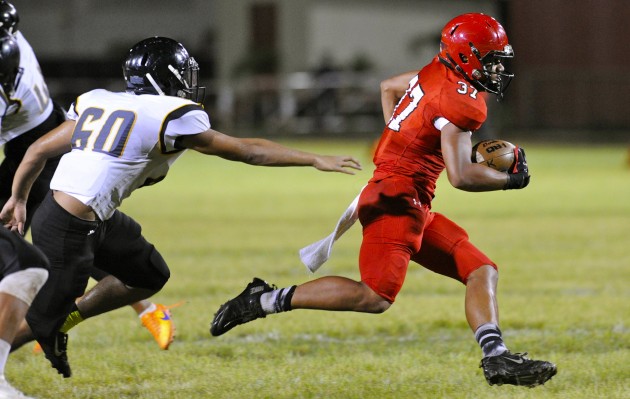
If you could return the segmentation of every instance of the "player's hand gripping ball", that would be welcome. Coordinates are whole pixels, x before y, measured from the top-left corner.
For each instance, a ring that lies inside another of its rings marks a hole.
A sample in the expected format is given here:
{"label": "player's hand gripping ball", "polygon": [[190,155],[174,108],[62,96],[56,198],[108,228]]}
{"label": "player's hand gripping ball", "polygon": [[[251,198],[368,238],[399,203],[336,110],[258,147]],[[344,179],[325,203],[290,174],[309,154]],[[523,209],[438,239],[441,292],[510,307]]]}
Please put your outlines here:
{"label": "player's hand gripping ball", "polygon": [[502,140],[483,140],[473,146],[472,151],[472,162],[482,164],[501,172],[511,172],[510,169],[514,164],[515,158],[515,145],[509,142]]}

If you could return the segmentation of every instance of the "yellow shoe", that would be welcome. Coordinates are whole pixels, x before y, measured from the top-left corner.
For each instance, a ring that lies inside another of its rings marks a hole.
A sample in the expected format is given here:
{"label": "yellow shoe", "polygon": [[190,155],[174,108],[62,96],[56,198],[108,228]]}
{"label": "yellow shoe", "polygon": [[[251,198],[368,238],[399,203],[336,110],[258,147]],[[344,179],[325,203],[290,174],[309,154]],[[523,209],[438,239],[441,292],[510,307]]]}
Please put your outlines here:
{"label": "yellow shoe", "polygon": [[142,325],[148,329],[150,333],[151,333],[161,349],[166,350],[173,341],[175,329],[169,309],[180,305],[181,303],[169,306],[165,306],[161,304],[155,304],[156,308],[154,311],[144,314],[141,318]]}

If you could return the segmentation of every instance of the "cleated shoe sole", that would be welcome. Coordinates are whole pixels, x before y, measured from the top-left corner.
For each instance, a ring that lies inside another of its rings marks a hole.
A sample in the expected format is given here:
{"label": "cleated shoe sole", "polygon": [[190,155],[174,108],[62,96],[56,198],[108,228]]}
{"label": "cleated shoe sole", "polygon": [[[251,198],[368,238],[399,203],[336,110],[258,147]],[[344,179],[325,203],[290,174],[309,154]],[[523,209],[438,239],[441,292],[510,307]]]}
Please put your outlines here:
{"label": "cleated shoe sole", "polygon": [[522,354],[518,353],[514,354],[507,352],[501,355],[483,358],[480,365],[484,372],[484,375],[489,385],[502,385],[507,384],[511,385],[524,386],[532,388],[543,384],[552,378],[557,372],[557,368],[555,364],[545,361],[527,359],[526,353]]}

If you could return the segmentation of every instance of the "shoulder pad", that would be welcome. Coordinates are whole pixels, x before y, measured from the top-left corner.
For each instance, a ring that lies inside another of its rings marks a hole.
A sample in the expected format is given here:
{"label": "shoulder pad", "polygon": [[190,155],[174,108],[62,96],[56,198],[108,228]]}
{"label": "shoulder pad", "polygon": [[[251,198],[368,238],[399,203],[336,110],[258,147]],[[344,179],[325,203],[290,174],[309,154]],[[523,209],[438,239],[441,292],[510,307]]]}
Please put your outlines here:
{"label": "shoulder pad", "polygon": [[449,82],[444,85],[440,94],[439,107],[443,116],[451,122],[463,130],[467,130],[474,131],[480,128],[487,118],[487,106],[482,94],[475,89],[469,84],[463,82],[459,83]]}

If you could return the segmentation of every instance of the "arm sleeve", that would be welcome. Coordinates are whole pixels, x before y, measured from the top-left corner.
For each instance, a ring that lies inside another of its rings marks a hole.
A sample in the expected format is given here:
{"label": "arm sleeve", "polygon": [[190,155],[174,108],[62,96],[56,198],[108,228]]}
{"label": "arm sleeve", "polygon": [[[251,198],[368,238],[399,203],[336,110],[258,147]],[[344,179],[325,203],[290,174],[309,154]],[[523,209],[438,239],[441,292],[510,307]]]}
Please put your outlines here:
{"label": "arm sleeve", "polygon": [[[7,109],[7,105],[4,99],[4,97],[3,95],[1,100],[0,98],[0,115],[4,115],[5,114]],[[2,131],[1,125],[2,119],[3,118],[0,118],[0,134]],[[0,144],[4,143],[0,136]]]}
{"label": "arm sleeve", "polygon": [[162,151],[167,152],[178,151],[182,149],[176,145],[175,141],[181,136],[198,134],[203,132],[209,130],[211,126],[208,115],[200,106],[194,105],[190,105],[179,109],[169,114],[164,123],[161,136],[162,146]]}
{"label": "arm sleeve", "polygon": [[73,102],[68,110],[66,114],[67,119],[72,120],[76,120],[78,119],[78,115],[76,111],[76,102]]}

